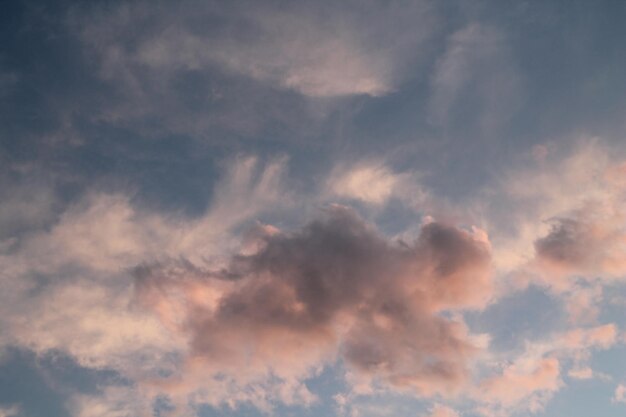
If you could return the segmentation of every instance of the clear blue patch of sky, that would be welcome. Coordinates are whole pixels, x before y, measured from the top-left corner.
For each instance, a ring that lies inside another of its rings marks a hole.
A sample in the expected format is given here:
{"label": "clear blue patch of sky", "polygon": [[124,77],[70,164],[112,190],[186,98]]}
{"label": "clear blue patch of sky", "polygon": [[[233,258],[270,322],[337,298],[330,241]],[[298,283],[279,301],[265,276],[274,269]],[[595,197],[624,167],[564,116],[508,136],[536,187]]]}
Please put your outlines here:
{"label": "clear blue patch of sky", "polygon": [[541,287],[529,286],[526,290],[514,293],[502,298],[482,312],[476,313],[469,313],[465,316],[472,331],[479,333],[488,333],[491,337],[491,348],[497,351],[506,351],[522,347],[525,341],[533,341],[542,339],[555,330],[563,328],[567,319],[563,310],[561,301],[547,293]]}
{"label": "clear blue patch of sky", "polygon": [[128,384],[113,371],[89,369],[80,366],[68,356],[58,352],[49,352],[42,356],[38,356],[32,352],[22,349],[10,348],[2,352],[0,360],[0,404],[9,405],[18,405],[25,416],[32,417],[65,417],[70,414],[66,407],[66,401],[69,394],[81,393],[86,394],[96,394],[102,385],[111,384]]}

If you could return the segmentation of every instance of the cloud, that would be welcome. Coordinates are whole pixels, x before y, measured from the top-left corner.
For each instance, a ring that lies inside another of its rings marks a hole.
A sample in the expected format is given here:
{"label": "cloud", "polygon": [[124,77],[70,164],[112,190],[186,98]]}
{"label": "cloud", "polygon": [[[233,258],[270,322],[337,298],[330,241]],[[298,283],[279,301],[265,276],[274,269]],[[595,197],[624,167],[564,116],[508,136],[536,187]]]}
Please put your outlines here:
{"label": "cloud", "polygon": [[[103,76],[133,78],[136,65],[165,74],[183,70],[205,70],[216,67],[312,97],[332,97],[359,94],[378,96],[390,92],[402,71],[403,61],[410,58],[432,30],[428,7],[421,3],[400,7],[394,4],[383,8],[374,2],[343,5],[321,2],[314,6],[296,2],[285,7],[239,2],[226,7],[217,7],[211,3],[189,7],[168,8],[167,14],[144,3],[122,6],[113,10],[84,13],[83,38],[87,44],[95,47],[100,54]],[[220,21],[210,29],[198,25],[200,18]],[[419,30],[402,31],[409,23],[414,30],[414,21],[420,21]]]}
{"label": "cloud", "polygon": [[626,386],[622,384],[620,384],[616,387],[615,392],[612,401],[615,403],[626,403]]}
{"label": "cloud", "polygon": [[387,201],[393,192],[394,186],[397,184],[398,180],[394,174],[384,167],[372,167],[365,166],[352,169],[335,179],[331,187],[334,193],[338,195],[363,201],[375,204],[381,204]]}
{"label": "cloud", "polygon": [[376,206],[384,205],[392,198],[397,198],[405,201],[412,205],[416,205],[425,201],[428,195],[420,186],[418,176],[414,173],[395,173],[382,162],[370,161],[365,161],[345,168],[336,167],[327,180],[328,187],[333,195],[351,200],[361,201]]}
{"label": "cloud", "polygon": [[20,415],[20,409],[21,408],[16,405],[12,405],[14,406],[0,406],[0,417],[16,417]]}
{"label": "cloud", "polygon": [[[492,243],[482,229],[457,227],[431,219],[422,225],[414,242],[391,241],[345,206],[330,206],[319,219],[291,231],[252,221],[265,212],[291,207],[294,196],[285,190],[287,158],[278,158],[263,164],[256,157],[238,157],[227,161],[222,179],[214,186],[214,198],[205,214],[196,218],[153,212],[132,203],[129,195],[92,192],[68,207],[45,230],[33,231],[3,242],[0,263],[3,269],[1,314],[3,327],[2,345],[18,345],[41,353],[60,349],[85,367],[114,370],[135,384],[108,402],[106,389],[98,396],[76,398],[75,410],[105,410],[104,404],[122,404],[109,413],[150,408],[153,399],[166,398],[182,412],[202,404],[237,406],[246,402],[269,412],[278,403],[309,406],[320,400],[305,384],[326,366],[344,366],[351,398],[383,391],[426,397],[447,396],[468,397],[487,413],[523,409],[539,410],[562,385],[563,374],[574,378],[596,376],[588,365],[591,351],[613,347],[619,338],[615,325],[574,328],[541,343],[530,344],[522,356],[477,375],[476,360],[487,354],[484,339],[472,333],[461,316],[468,309],[481,309],[493,300]],[[362,170],[392,189],[387,200],[412,176],[395,173],[381,164],[360,164],[345,170],[347,177]],[[569,286],[572,317],[585,315],[602,295],[601,286]],[[610,202],[617,187],[596,194]],[[522,388],[512,393],[501,387],[507,382]],[[134,395],[143,402],[128,407]]]}
{"label": "cloud", "polygon": [[[622,183],[623,162],[618,149],[611,149],[598,139],[580,140],[573,149],[560,149],[552,146],[543,159],[535,160],[530,153],[519,160],[524,163],[517,167],[513,166],[500,176],[495,185],[478,196],[471,210],[484,220],[481,226],[490,232],[495,267],[501,272],[512,276],[524,285],[531,281],[550,288],[569,299],[570,319],[583,318],[582,311],[592,313],[602,296],[601,286],[619,280],[625,274],[622,259],[624,255],[623,200],[626,195]],[[581,289],[585,294],[578,294]]]}
{"label": "cloud", "polygon": [[430,412],[430,417],[459,417],[459,414],[453,409],[447,406],[439,404],[435,404],[432,408]]}
{"label": "cloud", "polygon": [[[172,214],[156,213],[132,204],[129,196],[92,191],[69,206],[45,228],[40,228],[40,219],[31,217],[33,222],[25,232],[15,234],[0,243],[0,267],[3,271],[0,281],[0,308],[2,331],[0,346],[18,346],[39,353],[58,351],[66,353],[82,367],[112,370],[131,381],[149,379],[158,374],[171,374],[178,367],[188,348],[186,339],[178,334],[170,332],[152,311],[146,311],[137,306],[130,269],[144,262],[184,258],[205,265],[218,265],[218,259],[239,245],[239,237],[235,237],[234,230],[271,207],[285,207],[289,197],[282,189],[282,180],[286,166],[286,159],[278,159],[262,164],[254,157],[241,157],[229,161],[222,179],[215,186],[215,199],[206,213],[198,218],[187,218]],[[27,194],[18,191],[16,199]],[[151,393],[140,392],[149,399]]]}
{"label": "cloud", "polygon": [[289,205],[290,197],[283,187],[287,160],[278,158],[263,165],[253,156],[231,159],[221,181],[216,184],[213,203],[204,215],[194,219],[148,211],[132,204],[128,195],[92,192],[65,209],[47,229],[17,236],[2,246],[2,301],[3,345],[17,345],[38,352],[61,351],[71,356],[82,367],[113,370],[134,383],[133,387],[107,387],[100,396],[76,397],[72,406],[78,415],[125,415],[128,392],[135,392],[141,409],[163,394],[181,411],[194,404],[251,404],[269,411],[277,401],[286,404],[311,404],[318,400],[303,383],[325,366],[343,362],[358,384],[387,386],[424,396],[457,391],[470,379],[468,363],[482,347],[455,312],[483,308],[491,297],[490,245],[485,233],[478,229],[466,230],[433,221],[423,226],[415,243],[390,242],[349,209],[332,205],[321,218],[292,233],[259,223],[241,237],[238,230],[264,211]]}
{"label": "cloud", "polygon": [[600,309],[603,298],[603,289],[601,285],[592,286],[572,285],[570,291],[564,294],[565,308],[569,318],[570,323],[577,324],[590,324],[596,321],[600,314]]}
{"label": "cloud", "polygon": [[524,401],[524,408],[532,412],[538,412],[554,392],[561,387],[559,361],[554,358],[544,358],[537,362],[529,369],[522,369],[516,364],[506,367],[502,374],[485,380],[480,387],[482,399],[487,401],[490,405],[506,409],[518,406]]}
{"label": "cloud", "polygon": [[540,266],[553,276],[570,276],[581,275],[592,279],[598,276],[611,279],[620,279],[626,275],[626,263],[623,259],[626,255],[626,232],[623,226],[625,214],[621,208],[621,193],[610,200],[599,202],[591,202],[565,216],[555,218],[548,234],[535,241],[536,259]]}
{"label": "cloud", "polygon": [[150,404],[143,399],[140,394],[131,388],[125,387],[108,387],[99,395],[78,394],[71,397],[69,401],[69,409],[74,417],[148,417],[154,415],[151,409]]}
{"label": "cloud", "polygon": [[597,347],[606,349],[616,343],[618,330],[614,324],[606,324],[606,325],[598,326],[591,328],[584,329],[580,328],[568,331],[562,335],[561,342],[564,349],[578,349],[590,347]]}
{"label": "cloud", "polygon": [[[488,245],[483,236],[433,222],[424,226],[418,240],[412,245],[388,242],[347,208],[333,207],[319,220],[294,233],[275,232],[264,237],[264,245],[256,254],[235,256],[226,269],[197,275],[189,265],[174,273],[162,266],[147,266],[137,269],[137,298],[145,308],[153,310],[168,327],[185,335],[190,341],[189,369],[196,369],[206,381],[219,375],[233,386],[254,384],[270,375],[293,385],[319,367],[341,358],[358,379],[381,383],[425,395],[458,390],[468,379],[467,361],[479,350],[463,323],[442,317],[439,312],[482,307],[489,301],[491,287]],[[176,389],[196,388],[183,372],[171,380]],[[159,383],[165,386],[170,384],[167,379]]]}
{"label": "cloud", "polygon": [[[224,6],[222,2],[186,0],[175,5],[164,2],[121,2],[111,7],[94,4],[75,4],[70,7],[61,29],[77,50],[73,52],[87,78],[78,80],[74,99],[54,98],[64,104],[54,109],[59,125],[67,124],[49,136],[57,139],[65,133],[79,137],[85,134],[85,125],[109,126],[145,137],[160,138],[183,135],[221,146],[254,138],[254,143],[298,142],[317,139],[328,134],[326,122],[334,123],[332,115],[358,97],[377,97],[392,93],[406,80],[415,77],[412,65],[428,57],[427,41],[436,34],[439,12],[431,0],[412,2],[394,1],[384,6],[377,1],[321,2],[311,3],[299,1],[285,4],[239,0]],[[97,91],[100,100],[91,101],[85,91]]]}
{"label": "cloud", "polygon": [[[429,106],[430,118],[436,125],[453,126],[460,121],[467,130],[467,113],[477,114],[478,126],[483,132],[490,132],[503,125],[519,105],[521,96],[520,89],[520,77],[514,65],[510,52],[503,34],[492,27],[476,23],[472,23],[449,36],[445,52],[438,60],[431,81],[432,93]],[[471,97],[471,101],[466,98]]]}
{"label": "cloud", "polygon": [[593,327],[577,328],[558,333],[543,341],[527,342],[522,354],[501,364],[499,370],[494,370],[477,384],[477,389],[468,391],[470,398],[477,402],[476,410],[485,416],[500,415],[508,415],[513,412],[537,412],[543,409],[552,396],[564,386],[562,374],[573,362],[573,367],[566,373],[573,378],[589,378],[594,376],[593,370],[585,364],[593,350],[608,349],[617,343],[618,330],[613,323]]}
{"label": "cloud", "polygon": [[568,376],[572,378],[582,380],[589,379],[593,378],[594,374],[593,370],[589,367],[584,367],[582,368],[572,369],[568,372]]}

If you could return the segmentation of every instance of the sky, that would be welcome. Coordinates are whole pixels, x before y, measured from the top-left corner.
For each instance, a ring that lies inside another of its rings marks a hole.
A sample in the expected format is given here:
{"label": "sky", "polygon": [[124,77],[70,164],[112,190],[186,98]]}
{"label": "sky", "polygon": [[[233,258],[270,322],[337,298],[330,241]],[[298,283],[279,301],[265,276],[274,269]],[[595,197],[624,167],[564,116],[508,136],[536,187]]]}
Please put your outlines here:
{"label": "sky", "polygon": [[0,417],[622,417],[626,413],[626,3],[617,1],[408,0],[56,1],[4,1],[0,15]]}

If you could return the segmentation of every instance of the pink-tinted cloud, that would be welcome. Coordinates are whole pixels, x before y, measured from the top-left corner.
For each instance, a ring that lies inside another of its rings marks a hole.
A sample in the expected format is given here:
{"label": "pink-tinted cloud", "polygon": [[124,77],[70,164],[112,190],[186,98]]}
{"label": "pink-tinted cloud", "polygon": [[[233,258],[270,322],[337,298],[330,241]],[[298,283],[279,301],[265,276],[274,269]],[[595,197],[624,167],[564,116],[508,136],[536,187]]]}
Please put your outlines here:
{"label": "pink-tinted cloud", "polygon": [[493,407],[508,409],[519,406],[522,401],[526,402],[525,407],[530,411],[537,411],[541,408],[546,398],[559,389],[560,385],[560,368],[559,359],[548,357],[540,360],[530,366],[522,366],[515,364],[506,367],[501,374],[487,379],[479,387],[481,400]]}
{"label": "pink-tinted cloud", "polygon": [[589,367],[585,367],[581,368],[572,369],[568,372],[568,376],[575,379],[581,379],[579,380],[589,379],[593,378],[594,374],[593,370]]}
{"label": "pink-tinted cloud", "polygon": [[[472,232],[434,222],[424,226],[416,242],[410,244],[389,242],[347,208],[334,207],[328,210],[325,217],[294,233],[282,233],[274,230],[261,236],[262,243],[257,253],[234,256],[229,266],[220,271],[200,272],[191,265],[177,267],[178,274],[166,266],[145,266],[137,269],[136,294],[140,304],[156,313],[170,330],[188,337],[191,349],[188,359],[189,369],[197,369],[205,380],[219,377],[234,384],[253,383],[270,375],[292,384],[325,363],[341,358],[357,379],[379,382],[425,395],[454,392],[469,379],[468,360],[479,350],[463,323],[441,316],[442,311],[484,307],[491,294],[490,253],[485,234],[477,230]],[[168,390],[185,390],[194,385],[188,374],[154,382]]]}
{"label": "pink-tinted cloud", "polygon": [[616,403],[626,403],[626,385],[620,384],[616,387],[615,392],[612,401]]}
{"label": "pink-tinted cloud", "polygon": [[[542,181],[545,185],[537,185],[542,189],[534,193],[521,187],[519,191],[525,190],[527,197],[538,198],[543,193],[546,202],[538,205],[546,207],[539,213],[542,218],[535,218],[534,223],[548,222],[549,228],[536,235],[533,243],[534,251],[533,267],[551,287],[559,291],[571,290],[577,280],[594,281],[601,280],[606,281],[622,279],[626,274],[626,213],[622,207],[626,194],[626,172],[624,163],[611,158],[607,150],[592,141],[559,162],[559,169],[555,172],[545,172],[530,183]],[[591,299],[600,297],[589,293],[584,297],[579,297],[573,302],[582,307],[592,307]],[[558,197],[546,197],[550,187],[554,189]],[[572,311],[573,317],[581,312]]]}
{"label": "pink-tinted cloud", "polygon": [[513,412],[536,412],[543,409],[552,396],[564,386],[562,375],[566,372],[571,378],[586,379],[605,375],[596,373],[586,364],[593,350],[611,348],[617,341],[617,328],[613,323],[594,327],[576,328],[555,335],[549,339],[533,343],[527,343],[525,351],[511,362],[509,358],[505,364],[500,365],[501,369],[492,373],[478,383],[477,389],[468,391],[473,400],[478,404],[477,409],[483,416],[505,416]]}
{"label": "pink-tinted cloud", "polygon": [[339,163],[330,175],[327,181],[328,191],[334,196],[342,198],[364,202],[373,206],[381,207],[392,198],[399,199],[412,206],[424,205],[428,198],[428,194],[420,184],[419,175],[414,172],[407,172],[397,173],[392,170],[381,161],[371,160],[362,162],[346,167],[344,163]]}
{"label": "pink-tinted cloud", "polygon": [[592,347],[607,348],[613,345],[617,340],[617,327],[613,324],[607,324],[605,325],[584,329],[574,329],[567,332],[563,335],[561,340],[564,348],[571,349],[578,349]]}
{"label": "pink-tinted cloud", "polygon": [[621,198],[614,201],[598,203],[590,203],[568,215],[562,216],[554,219],[552,227],[548,234],[535,242],[535,246],[538,262],[549,274],[566,276],[581,275],[592,277],[601,276],[609,278],[620,278],[626,273],[626,231],[623,225],[626,218],[625,214],[621,208]]}
{"label": "pink-tinted cloud", "polygon": [[459,414],[453,409],[447,406],[439,404],[435,404],[431,409],[429,417],[459,417]]}

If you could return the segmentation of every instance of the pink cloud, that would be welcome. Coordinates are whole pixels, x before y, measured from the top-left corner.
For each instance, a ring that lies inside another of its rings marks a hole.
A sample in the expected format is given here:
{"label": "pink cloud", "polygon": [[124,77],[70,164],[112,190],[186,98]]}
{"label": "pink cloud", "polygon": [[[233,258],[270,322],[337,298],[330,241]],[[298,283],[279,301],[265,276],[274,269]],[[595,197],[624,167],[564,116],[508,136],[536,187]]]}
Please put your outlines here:
{"label": "pink cloud", "polygon": [[136,294],[141,305],[154,312],[169,329],[188,338],[190,349],[186,368],[178,375],[152,383],[169,391],[193,391],[196,380],[218,378],[235,386],[260,383],[271,375],[296,389],[284,398],[295,395],[304,398],[308,395],[302,390],[297,394],[298,381],[322,365],[342,358],[357,380],[378,382],[426,395],[455,392],[469,379],[468,362],[479,349],[462,322],[441,316],[440,312],[483,307],[491,296],[490,252],[486,234],[476,229],[472,232],[434,222],[424,225],[416,243],[389,242],[347,208],[333,207],[319,220],[294,233],[284,233],[272,228],[271,233],[261,233],[257,252],[233,257],[229,265],[221,271],[201,271],[189,263],[176,266],[147,266],[137,269]]}
{"label": "pink cloud", "polygon": [[[623,200],[626,195],[626,164],[607,161],[607,155],[596,150],[593,164],[582,157],[573,158],[571,169],[577,169],[575,178],[585,192],[579,192],[562,203],[561,211],[552,213],[547,219],[550,223],[550,229],[535,239],[534,244],[535,253],[533,263],[537,270],[554,289],[561,291],[569,289],[575,282],[575,278],[589,281],[606,280],[621,280],[626,274],[626,213],[623,208]],[[593,179],[578,178],[587,171],[594,173]],[[584,163],[577,160],[582,158]]]}
{"label": "pink cloud", "polygon": [[626,385],[620,384],[616,387],[615,391],[614,396],[612,400],[615,403],[626,403]]}
{"label": "pink cloud", "polygon": [[585,367],[581,368],[573,369],[568,372],[568,376],[575,379],[589,379],[593,378],[594,374],[593,370],[589,367]]}
{"label": "pink cloud", "polygon": [[584,349],[592,347],[607,348],[613,345],[617,339],[617,328],[613,323],[586,329],[574,329],[565,333],[562,338],[563,347],[569,349]]}
{"label": "pink cloud", "polygon": [[459,414],[453,409],[447,406],[439,404],[435,404],[431,410],[429,417],[459,417]]}
{"label": "pink cloud", "polygon": [[501,374],[490,378],[481,383],[479,396],[482,401],[492,406],[504,408],[513,408],[520,405],[522,401],[526,402],[525,407],[532,411],[540,410],[545,399],[560,388],[560,364],[558,359],[551,357],[539,359],[533,366],[522,366],[515,364],[506,367]]}

